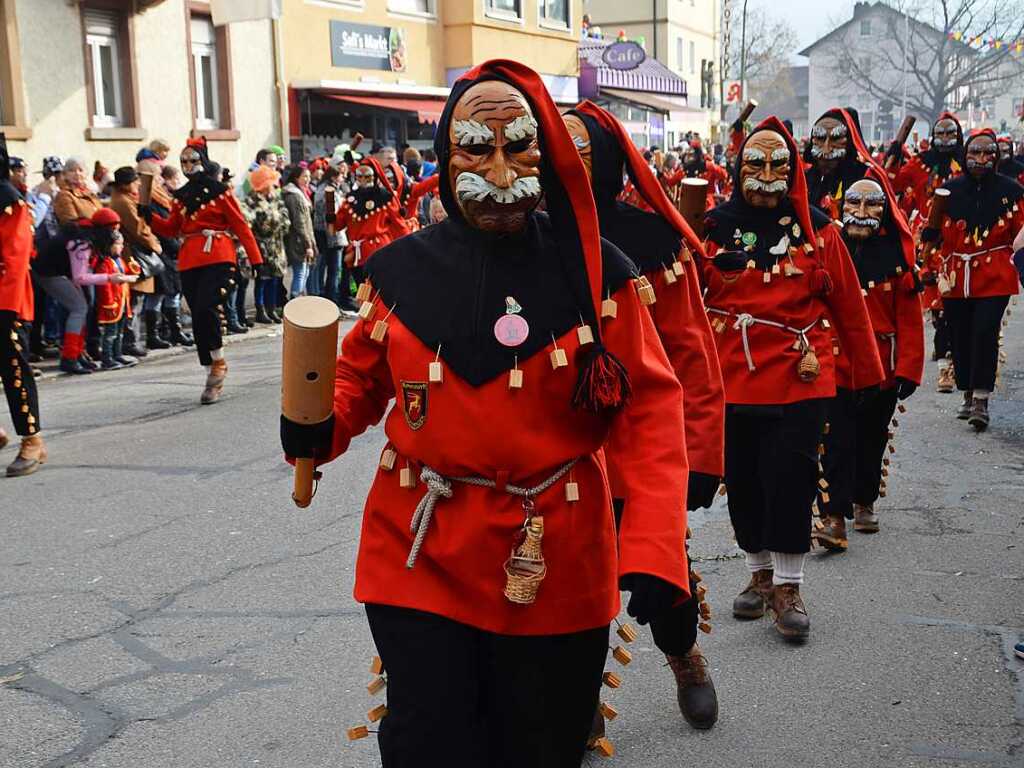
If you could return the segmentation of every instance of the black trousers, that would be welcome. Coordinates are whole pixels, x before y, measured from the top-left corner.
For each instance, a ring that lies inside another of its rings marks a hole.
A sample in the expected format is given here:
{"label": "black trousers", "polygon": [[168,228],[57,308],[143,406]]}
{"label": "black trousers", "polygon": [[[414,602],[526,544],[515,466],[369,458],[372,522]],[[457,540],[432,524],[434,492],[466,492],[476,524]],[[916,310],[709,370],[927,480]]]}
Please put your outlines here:
{"label": "black trousers", "polygon": [[228,299],[229,291],[233,290],[236,280],[237,266],[229,263],[219,263],[186,270],[180,272],[183,293],[191,311],[193,326],[193,334],[200,363],[206,367],[212,364],[211,352],[222,348],[222,304]]}
{"label": "black trousers", "polygon": [[825,502],[822,490],[818,490],[819,507],[825,515],[853,517],[853,504],[870,505],[877,501],[881,476],[882,461],[888,440],[889,425],[895,410],[897,399],[895,388],[881,391],[858,409],[856,392],[840,388],[828,404],[827,419],[829,428],[823,439],[825,451],[822,461],[829,500]]}
{"label": "black trousers", "polygon": [[739,546],[746,552],[770,551],[797,554],[809,552],[810,546],[811,508],[818,480],[817,448],[821,439],[828,399],[814,399],[783,405],[748,406],[727,404],[725,424],[725,481],[727,486],[729,514]]}
{"label": "black trousers", "polygon": [[27,358],[27,351],[29,347],[29,328],[19,320],[13,311],[2,310],[0,314],[0,373],[12,421],[18,435],[24,437],[36,434],[41,428],[37,388],[33,372]]}
{"label": "black trousers", "polygon": [[573,768],[580,766],[597,705],[609,640],[607,626],[570,634],[539,636],[505,636],[489,633],[436,615],[403,608],[369,604],[365,607],[373,637],[387,674],[387,714],[379,726],[379,744],[383,768],[421,768],[434,765],[455,768]]}
{"label": "black trousers", "polygon": [[[696,642],[699,620],[699,601],[696,593],[697,583],[690,579],[690,598],[681,604],[656,617],[651,620],[651,629],[656,647],[668,656],[685,656],[692,648]],[[624,499],[613,499],[613,505],[617,529],[620,524],[624,506]]]}
{"label": "black trousers", "polygon": [[933,351],[933,361],[937,361],[949,357],[951,352],[951,342],[949,325],[943,310],[937,309],[930,310],[931,321],[934,332]]}
{"label": "black trousers", "polygon": [[957,388],[962,391],[979,389],[991,392],[994,388],[998,365],[998,340],[1002,318],[1009,301],[1009,295],[983,298],[949,299],[944,301],[945,315],[951,331],[952,350]]}

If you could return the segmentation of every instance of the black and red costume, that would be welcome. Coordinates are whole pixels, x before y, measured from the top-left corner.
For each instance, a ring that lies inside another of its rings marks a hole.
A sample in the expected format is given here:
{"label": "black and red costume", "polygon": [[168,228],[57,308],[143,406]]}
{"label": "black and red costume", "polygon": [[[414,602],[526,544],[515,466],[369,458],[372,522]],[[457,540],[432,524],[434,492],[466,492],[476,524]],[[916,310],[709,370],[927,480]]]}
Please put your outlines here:
{"label": "black and red costume", "polygon": [[[836,332],[851,357],[857,390],[876,386],[885,378],[857,275],[839,231],[827,216],[810,208],[797,145],[778,119],[770,116],[749,135],[739,150],[732,199],[708,213],[706,251],[702,274],[706,289],[705,300],[716,338],[726,391],[725,472],[730,515],[739,546],[751,557],[761,553],[805,554],[810,548],[811,510],[818,478],[817,452],[829,400],[836,395],[836,364],[831,336]],[[742,197],[740,171],[747,142],[762,129],[778,133],[789,149],[791,161],[788,193],[775,208],[755,208]],[[797,370],[810,351],[816,356],[820,371],[815,378],[804,380]]]}
{"label": "black and red costume", "polygon": [[[811,142],[807,144],[803,158],[808,165],[805,172],[810,203],[825,212],[835,221],[841,220],[842,203],[845,192],[851,184],[865,176],[872,161],[866,150],[860,151],[863,144],[860,134],[859,117],[855,111],[850,109],[833,108],[825,112],[818,120],[828,117],[836,119],[845,126],[849,138],[845,155],[831,172],[824,174],[817,168],[811,153]],[[858,138],[860,146],[855,146],[853,136]]]}
{"label": "black and red costume", "polygon": [[[633,601],[666,589],[671,599],[686,596],[688,571],[683,547],[687,469],[682,416],[683,394],[638,295],[634,267],[613,245],[603,241],[584,166],[539,75],[516,62],[492,61],[472,69],[455,83],[434,139],[448,220],[402,238],[377,253],[367,266],[371,295],[360,320],[344,339],[338,364],[333,431],[318,463],[336,458],[367,428],[384,418],[388,445],[365,506],[356,573],[355,598],[366,605],[371,628],[388,676],[388,713],[380,725],[380,747],[385,768],[423,765],[424,756],[442,750],[446,765],[579,765],[597,701],[608,640],[608,624],[619,611],[619,578],[633,586]],[[494,235],[469,226],[451,189],[449,130],[457,104],[469,88],[487,79],[508,83],[526,98],[538,125],[541,179],[549,213],[530,213],[521,233]],[[517,605],[503,597],[503,564],[523,528],[525,506],[515,490],[541,486],[531,503],[543,518],[547,574],[532,605]],[[627,500],[617,538],[602,447],[618,429],[634,448],[621,461]],[[529,335],[515,347],[499,343],[494,325],[510,311],[528,321]],[[600,316],[605,297],[617,302],[614,316]],[[440,362],[444,379],[431,382],[427,369]],[[433,512],[413,518],[417,505],[430,504]],[[284,423],[286,453],[293,427]]]}
{"label": "black and red costume", "polygon": [[366,187],[355,187],[342,199],[334,221],[336,231],[346,230],[349,244],[346,253],[346,263],[350,263],[360,281],[365,263],[374,253],[410,231],[407,225],[399,202],[379,163],[373,158],[365,158],[359,165],[371,168],[374,173],[374,183]]}

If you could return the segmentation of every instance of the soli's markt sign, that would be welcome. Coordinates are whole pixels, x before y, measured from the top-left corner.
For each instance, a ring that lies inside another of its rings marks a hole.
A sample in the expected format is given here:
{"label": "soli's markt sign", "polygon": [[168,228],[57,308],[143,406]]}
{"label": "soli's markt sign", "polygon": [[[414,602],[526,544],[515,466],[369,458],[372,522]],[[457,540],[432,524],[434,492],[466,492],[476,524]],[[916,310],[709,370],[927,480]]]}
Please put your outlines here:
{"label": "soli's markt sign", "polygon": [[618,70],[628,70],[635,69],[646,59],[645,49],[635,41],[618,41],[605,48],[602,54],[602,59],[608,67]]}

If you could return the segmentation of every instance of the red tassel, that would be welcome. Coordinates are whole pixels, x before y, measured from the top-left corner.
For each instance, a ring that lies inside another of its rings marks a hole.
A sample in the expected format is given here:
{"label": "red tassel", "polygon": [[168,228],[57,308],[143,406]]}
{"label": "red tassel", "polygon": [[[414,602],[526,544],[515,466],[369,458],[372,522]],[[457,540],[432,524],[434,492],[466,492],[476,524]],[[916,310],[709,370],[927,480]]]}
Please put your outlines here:
{"label": "red tassel", "polygon": [[813,294],[819,296],[824,296],[830,294],[833,288],[833,281],[830,274],[826,268],[814,268],[809,275],[809,285]]}
{"label": "red tassel", "polygon": [[578,378],[573,400],[574,407],[596,412],[617,411],[627,404],[631,395],[631,384],[627,370],[619,360],[602,346],[594,344],[591,349],[585,351],[579,370]]}

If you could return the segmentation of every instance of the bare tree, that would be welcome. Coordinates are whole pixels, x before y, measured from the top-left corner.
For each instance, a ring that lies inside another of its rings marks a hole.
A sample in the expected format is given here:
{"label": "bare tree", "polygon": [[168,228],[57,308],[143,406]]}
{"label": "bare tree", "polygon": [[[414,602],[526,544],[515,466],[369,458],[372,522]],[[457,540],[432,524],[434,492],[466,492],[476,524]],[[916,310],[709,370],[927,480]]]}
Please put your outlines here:
{"label": "bare tree", "polygon": [[[745,65],[748,94],[754,98],[774,81],[782,70],[789,65],[789,59],[798,47],[797,33],[789,23],[773,16],[762,8],[748,10],[746,25],[746,60]],[[726,61],[727,69],[727,79],[738,80],[741,75],[741,20],[734,17],[731,33],[732,44]]]}
{"label": "bare tree", "polygon": [[[898,0],[892,6],[875,3],[871,20],[883,19],[884,30],[864,40],[854,23],[836,33],[834,39],[828,42],[833,82],[838,93],[856,91],[897,106],[906,98],[907,112],[932,121],[945,109],[960,110],[973,102],[992,97],[1012,79],[1021,78],[1022,68],[1014,50],[1016,41],[1024,37],[1024,3],[1018,0]],[[1000,45],[990,45],[989,41],[1000,41]],[[981,44],[971,42],[980,37]]]}

